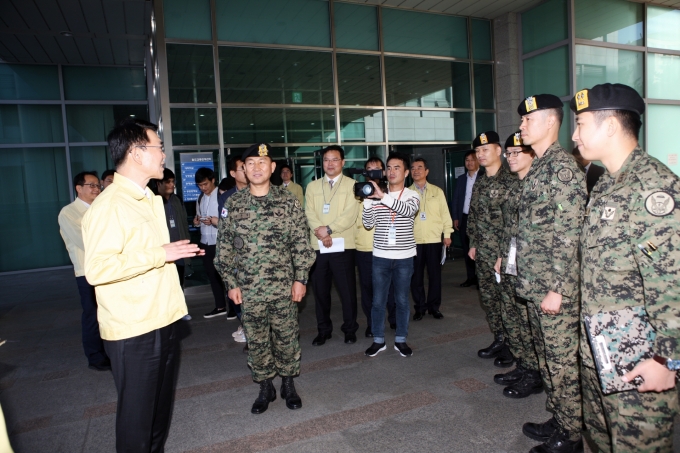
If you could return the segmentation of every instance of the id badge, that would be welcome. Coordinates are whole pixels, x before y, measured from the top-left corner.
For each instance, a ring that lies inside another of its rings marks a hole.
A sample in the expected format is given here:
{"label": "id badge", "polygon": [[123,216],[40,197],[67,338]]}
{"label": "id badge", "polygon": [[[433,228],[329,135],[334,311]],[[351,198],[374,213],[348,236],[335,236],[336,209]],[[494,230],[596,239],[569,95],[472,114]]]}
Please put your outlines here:
{"label": "id badge", "polygon": [[511,238],[510,246],[507,263],[505,271],[506,274],[517,276],[516,257],[517,250],[516,237]]}
{"label": "id badge", "polygon": [[420,215],[420,219],[421,221],[425,221],[426,219],[426,214],[423,212],[421,212]]}
{"label": "id badge", "polygon": [[389,227],[388,234],[388,245],[396,245],[396,227],[393,225]]}
{"label": "id badge", "polygon": [[170,228],[175,228],[175,223],[174,219],[171,218],[169,224],[170,222]]}
{"label": "id badge", "polygon": [[324,204],[323,207],[323,214],[328,214],[330,211],[330,204]]}

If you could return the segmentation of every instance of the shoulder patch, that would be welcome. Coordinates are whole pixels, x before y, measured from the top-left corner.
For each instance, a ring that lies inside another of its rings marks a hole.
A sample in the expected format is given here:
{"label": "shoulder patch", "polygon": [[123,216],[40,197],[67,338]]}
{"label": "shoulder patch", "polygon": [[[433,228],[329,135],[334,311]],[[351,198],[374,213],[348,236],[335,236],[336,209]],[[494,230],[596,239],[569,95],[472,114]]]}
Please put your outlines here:
{"label": "shoulder patch", "polygon": [[648,196],[645,202],[645,207],[649,213],[655,216],[660,217],[670,214],[675,208],[675,200],[671,195],[663,191],[657,191]]}
{"label": "shoulder patch", "polygon": [[572,180],[574,176],[574,175],[571,169],[564,167],[558,171],[557,175],[559,180],[563,182],[568,182]]}

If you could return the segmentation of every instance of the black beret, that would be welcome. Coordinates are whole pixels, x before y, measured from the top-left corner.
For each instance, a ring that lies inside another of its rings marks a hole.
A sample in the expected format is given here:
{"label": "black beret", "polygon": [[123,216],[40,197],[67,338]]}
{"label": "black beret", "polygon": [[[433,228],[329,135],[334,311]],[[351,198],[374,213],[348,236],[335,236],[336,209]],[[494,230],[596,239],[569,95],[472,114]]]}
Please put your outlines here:
{"label": "black beret", "polygon": [[510,135],[505,142],[505,146],[504,144],[505,149],[512,147],[524,146],[520,131],[516,131],[516,132]]}
{"label": "black beret", "polygon": [[486,131],[488,132],[481,133],[474,138],[473,143],[473,148],[488,144],[500,144],[500,139],[498,134],[494,131]]}
{"label": "black beret", "polygon": [[563,108],[563,104],[559,97],[549,94],[540,94],[538,95],[530,96],[520,103],[517,109],[518,114],[522,116],[526,115],[534,111],[546,109]]}
{"label": "black beret", "polygon": [[605,83],[597,85],[590,89],[585,89],[580,91],[571,99],[570,104],[571,110],[578,114],[584,112],[602,110],[625,110],[634,112],[641,116],[645,110],[645,105],[643,99],[636,90],[626,85]]}
{"label": "black beret", "polygon": [[271,148],[269,144],[264,143],[262,144],[254,144],[247,148],[242,155],[241,159],[244,163],[247,157],[262,157],[266,156],[273,160],[270,155],[271,151]]}

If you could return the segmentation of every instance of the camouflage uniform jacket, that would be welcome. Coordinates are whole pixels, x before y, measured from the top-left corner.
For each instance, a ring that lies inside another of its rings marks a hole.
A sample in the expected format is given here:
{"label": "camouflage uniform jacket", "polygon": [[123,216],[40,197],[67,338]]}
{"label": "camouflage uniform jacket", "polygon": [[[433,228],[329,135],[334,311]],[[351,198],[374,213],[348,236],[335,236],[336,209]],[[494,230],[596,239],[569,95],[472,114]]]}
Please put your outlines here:
{"label": "camouflage uniform jacket", "polygon": [[511,240],[513,237],[517,239],[518,231],[518,212],[521,193],[520,194],[523,180],[517,178],[512,180],[505,195],[504,200],[501,206],[503,226],[503,231],[499,243],[499,247],[497,257],[502,258],[501,273],[505,273]]}
{"label": "camouflage uniform jacket", "polygon": [[[680,359],[680,253],[680,179],[663,164],[637,147],[628,158],[619,171],[613,174],[604,173],[592,191],[581,238],[582,268],[582,314],[587,315],[643,305],[657,334],[653,353],[676,360]],[[588,343],[584,341],[581,346],[584,365],[595,368]]]}
{"label": "camouflage uniform jacket", "polygon": [[506,199],[510,187],[514,184],[518,177],[502,165],[494,176],[482,175],[475,183],[471,197],[467,231],[470,241],[470,248],[476,248],[482,251],[481,258],[495,262],[500,248],[503,231],[503,218],[501,207]]}
{"label": "camouflage uniform jacket", "polygon": [[519,210],[517,252],[518,296],[539,304],[550,290],[569,298],[578,297],[579,279],[578,244],[587,194],[584,172],[580,170],[573,157],[564,150],[556,141],[546,151],[542,157],[534,161],[532,167],[523,180],[522,193]]}
{"label": "camouflage uniform jacket", "polygon": [[306,218],[299,201],[291,192],[271,184],[269,193],[262,197],[254,197],[248,189],[237,192],[228,199],[225,205],[228,211],[227,217],[220,219],[217,238],[215,265],[229,290],[239,287],[244,294],[262,301],[273,301],[289,296],[294,280],[306,280],[310,269],[315,260],[315,254],[309,243],[309,239]]}

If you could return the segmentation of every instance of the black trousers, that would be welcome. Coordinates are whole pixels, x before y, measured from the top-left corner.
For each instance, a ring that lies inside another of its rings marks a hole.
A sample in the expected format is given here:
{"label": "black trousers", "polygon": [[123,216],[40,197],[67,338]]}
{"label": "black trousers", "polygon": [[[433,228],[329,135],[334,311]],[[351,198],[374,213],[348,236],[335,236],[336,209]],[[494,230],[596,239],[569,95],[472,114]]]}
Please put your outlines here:
{"label": "black trousers", "polygon": [[97,316],[97,305],[95,291],[94,287],[87,282],[86,276],[76,277],[77,286],[79,291],[82,309],[81,323],[82,329],[82,342],[85,354],[90,365],[108,365],[109,359],[105,351],[103,342],[101,338],[99,328]]}
{"label": "black trousers", "polygon": [[230,313],[240,313],[242,309],[238,306],[231,300],[227,298],[222,279],[219,273],[214,266],[214,260],[216,252],[216,245],[207,245],[199,242],[199,248],[205,250],[205,254],[202,258],[205,271],[211,286],[216,308],[221,309],[226,308],[228,301]]}
{"label": "black trousers", "polygon": [[[442,243],[430,243],[428,244],[417,244],[417,254],[414,258],[414,272],[411,281],[411,292],[414,302],[415,311],[423,313],[427,310],[439,310],[441,305],[441,264]],[[428,285],[427,298],[424,285],[424,275],[425,267],[427,267],[428,277]]]}
{"label": "black trousers", "polygon": [[[372,266],[372,260],[373,256],[372,252],[355,251],[355,259],[359,274],[359,279],[361,290],[361,306],[367,320],[367,325],[370,329],[372,325],[372,317],[371,317],[373,297]],[[393,285],[390,285],[387,302],[388,320],[389,324],[396,324],[396,309]]]}
{"label": "black trousers", "polygon": [[330,318],[331,302],[331,290],[333,280],[341,298],[343,317],[343,323],[340,330],[345,333],[354,333],[358,330],[357,315],[356,282],[356,275],[354,267],[354,249],[348,249],[343,252],[323,254],[316,250],[316,261],[310,272],[310,277],[315,299],[318,333],[323,334],[332,334],[333,326]]}
{"label": "black trousers", "polygon": [[106,350],[111,360],[112,372],[118,395],[116,419],[116,450],[120,453],[150,453],[163,452],[170,425],[179,359],[179,341],[177,321],[167,326],[135,337],[122,340],[104,342]]}
{"label": "black trousers", "polygon": [[465,253],[465,260],[467,275],[467,280],[472,280],[476,279],[476,272],[475,261],[469,258],[468,254],[470,247],[470,241],[467,232],[468,214],[462,214],[461,222],[460,220],[459,225],[459,231],[464,253]]}
{"label": "black trousers", "polygon": [[176,262],[176,268],[178,273],[180,285],[183,289],[184,288],[185,270],[185,265],[178,265]]}

